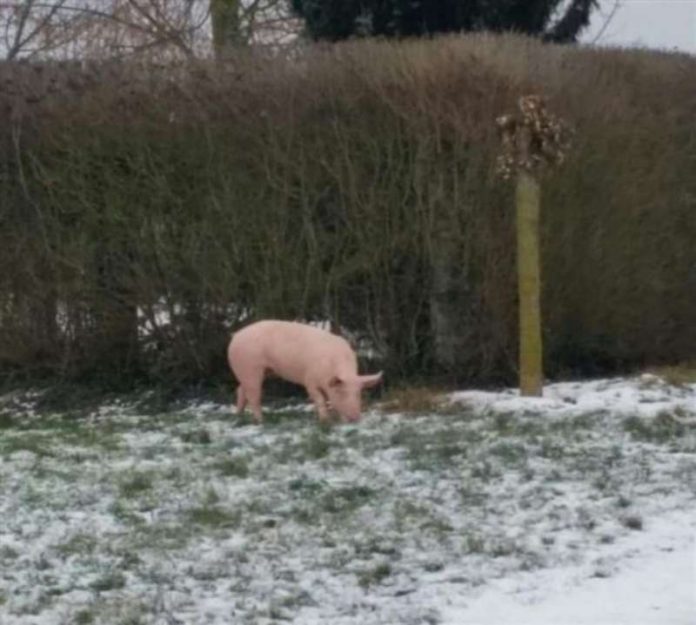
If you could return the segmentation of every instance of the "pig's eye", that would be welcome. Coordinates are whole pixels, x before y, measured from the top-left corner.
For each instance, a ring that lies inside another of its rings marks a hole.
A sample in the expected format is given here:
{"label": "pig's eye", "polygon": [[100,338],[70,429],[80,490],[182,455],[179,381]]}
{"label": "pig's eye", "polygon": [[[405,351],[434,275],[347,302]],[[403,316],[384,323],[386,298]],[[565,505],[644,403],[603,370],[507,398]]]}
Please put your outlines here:
{"label": "pig's eye", "polygon": [[341,378],[337,377],[333,377],[329,383],[329,386],[334,388],[343,386],[344,382]]}

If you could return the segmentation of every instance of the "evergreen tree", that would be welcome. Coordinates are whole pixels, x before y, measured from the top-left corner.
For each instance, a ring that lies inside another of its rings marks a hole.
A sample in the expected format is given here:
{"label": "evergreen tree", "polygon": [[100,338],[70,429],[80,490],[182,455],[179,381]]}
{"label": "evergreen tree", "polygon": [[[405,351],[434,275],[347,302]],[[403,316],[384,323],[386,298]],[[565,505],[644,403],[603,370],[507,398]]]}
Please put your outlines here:
{"label": "evergreen tree", "polygon": [[575,41],[578,35],[588,24],[591,13],[598,5],[598,0],[536,0],[291,0],[293,10],[304,20],[307,35],[313,39],[335,41],[355,36],[385,36],[392,37],[425,36],[437,33],[469,31],[518,32],[542,37],[546,41],[566,43]]}

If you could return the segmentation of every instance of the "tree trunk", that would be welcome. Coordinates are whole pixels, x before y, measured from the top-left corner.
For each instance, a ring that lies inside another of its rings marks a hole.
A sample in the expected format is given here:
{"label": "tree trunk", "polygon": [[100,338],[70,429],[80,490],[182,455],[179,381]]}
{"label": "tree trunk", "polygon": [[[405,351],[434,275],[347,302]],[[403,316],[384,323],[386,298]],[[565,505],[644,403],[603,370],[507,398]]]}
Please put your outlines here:
{"label": "tree trunk", "polygon": [[523,396],[541,396],[543,383],[540,296],[540,264],[539,241],[540,192],[538,180],[531,174],[523,170],[518,173],[516,194],[517,218],[517,245],[520,339],[519,351],[520,391]]}
{"label": "tree trunk", "polygon": [[91,309],[95,325],[96,345],[95,363],[99,362],[112,377],[127,377],[134,372],[138,364],[138,311],[134,295],[129,288],[125,286],[123,277],[131,268],[131,259],[127,243],[123,243],[118,253],[104,251],[96,259],[97,267],[96,298]]}
{"label": "tree trunk", "polygon": [[240,22],[240,12],[241,4],[240,0],[210,0],[210,10],[211,14],[214,54],[217,59],[222,59],[229,58],[233,52],[242,42]]}
{"label": "tree trunk", "polygon": [[31,311],[32,322],[31,326],[33,330],[37,348],[37,353],[43,360],[43,365],[54,365],[59,351],[58,306],[58,299],[54,288],[46,285],[45,290],[33,307]]}
{"label": "tree trunk", "polygon": [[431,339],[436,365],[441,371],[451,372],[460,367],[469,351],[467,348],[471,331],[471,320],[468,311],[470,304],[467,283],[466,268],[461,266],[461,255],[459,254],[460,232],[455,210],[451,208],[440,206],[435,225],[431,253],[430,317]]}

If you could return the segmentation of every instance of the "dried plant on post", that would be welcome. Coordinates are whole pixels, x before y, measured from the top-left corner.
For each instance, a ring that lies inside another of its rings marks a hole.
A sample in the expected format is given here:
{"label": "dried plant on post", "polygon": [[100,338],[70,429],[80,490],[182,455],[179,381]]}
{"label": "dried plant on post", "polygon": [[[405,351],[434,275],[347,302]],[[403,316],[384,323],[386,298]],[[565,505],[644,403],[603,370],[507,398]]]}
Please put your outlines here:
{"label": "dried plant on post", "polygon": [[547,111],[544,99],[538,95],[526,95],[518,100],[520,115],[503,115],[496,120],[502,138],[502,150],[497,163],[498,172],[505,180],[516,176],[516,219],[519,308],[519,369],[520,391],[523,396],[541,396],[543,385],[543,353],[540,298],[541,294],[539,229],[541,192],[540,181],[543,170],[562,164],[569,146],[570,130],[567,124]]}

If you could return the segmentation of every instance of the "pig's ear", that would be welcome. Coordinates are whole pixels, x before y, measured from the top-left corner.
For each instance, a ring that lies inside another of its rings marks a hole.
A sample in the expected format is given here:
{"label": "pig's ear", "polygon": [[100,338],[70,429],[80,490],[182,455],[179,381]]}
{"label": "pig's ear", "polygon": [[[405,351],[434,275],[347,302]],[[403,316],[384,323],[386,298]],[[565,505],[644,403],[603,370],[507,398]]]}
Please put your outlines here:
{"label": "pig's ear", "polygon": [[344,380],[337,376],[335,376],[330,379],[329,384],[330,387],[336,387],[340,386],[344,384]]}
{"label": "pig's ear", "polygon": [[383,372],[381,370],[379,373],[371,375],[360,376],[360,381],[363,388],[369,388],[373,387],[377,385],[381,382],[383,376]]}

